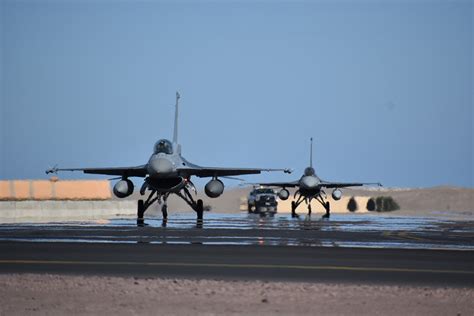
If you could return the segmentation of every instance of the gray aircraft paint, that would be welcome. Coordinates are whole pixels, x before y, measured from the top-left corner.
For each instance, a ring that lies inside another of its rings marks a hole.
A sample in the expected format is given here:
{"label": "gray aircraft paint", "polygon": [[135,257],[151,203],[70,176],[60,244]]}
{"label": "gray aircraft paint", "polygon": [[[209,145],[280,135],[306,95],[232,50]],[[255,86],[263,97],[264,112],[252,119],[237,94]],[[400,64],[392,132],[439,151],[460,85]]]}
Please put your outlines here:
{"label": "gray aircraft paint", "polygon": [[298,188],[294,195],[296,199],[292,204],[292,215],[296,218],[296,209],[304,200],[308,205],[308,211],[311,215],[311,200],[315,199],[322,204],[326,211],[325,217],[329,217],[330,213],[330,204],[325,200],[326,194],[325,189],[334,189],[332,193],[333,199],[337,200],[342,197],[342,193],[339,188],[369,185],[376,185],[381,186],[381,183],[369,183],[353,182],[349,183],[345,182],[336,182],[324,181],[318,177],[313,167],[313,138],[310,138],[310,156],[309,167],[305,168],[303,175],[298,180],[287,182],[280,182],[258,183],[259,185],[266,186],[281,187],[282,189],[279,194],[280,198],[286,200],[289,196],[288,192],[285,188]]}
{"label": "gray aircraft paint", "polygon": [[264,171],[283,171],[287,173],[292,172],[288,169],[239,168],[204,167],[191,163],[181,156],[181,147],[178,143],[178,127],[180,94],[176,91],[175,115],[174,120],[173,143],[165,139],[158,140],[154,145],[153,152],[146,164],[137,166],[127,167],[97,168],[60,168],[56,167],[46,170],[46,174],[62,171],[81,171],[85,173],[92,174],[114,175],[122,178],[114,185],[114,194],[120,198],[130,195],[134,190],[133,183],[127,178],[132,177],[141,177],[145,179],[140,191],[143,196],[148,188],[151,192],[146,202],[139,200],[138,213],[139,219],[143,220],[143,214],[153,202],[163,200],[163,217],[167,218],[167,210],[166,201],[169,195],[173,193],[181,197],[198,213],[198,220],[202,218],[202,200],[195,201],[190,192],[197,190],[191,180],[192,176],[212,178],[205,187],[206,194],[213,199],[219,196],[224,192],[224,186],[218,177],[252,174],[258,174]]}

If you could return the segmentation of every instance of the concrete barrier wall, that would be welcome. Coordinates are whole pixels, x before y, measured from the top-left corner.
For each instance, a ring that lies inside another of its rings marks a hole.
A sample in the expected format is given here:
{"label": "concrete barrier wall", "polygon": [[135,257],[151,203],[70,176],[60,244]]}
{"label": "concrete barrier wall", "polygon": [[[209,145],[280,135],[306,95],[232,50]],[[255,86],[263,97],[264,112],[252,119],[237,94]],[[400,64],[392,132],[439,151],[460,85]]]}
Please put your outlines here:
{"label": "concrete barrier wall", "polygon": [[115,201],[111,200],[105,201],[54,201],[50,200],[46,201],[32,201],[0,201],[0,223],[50,222],[76,221],[101,220],[108,220],[113,218],[136,217],[136,201]]}
{"label": "concrete barrier wall", "polygon": [[110,185],[108,180],[57,180],[53,178],[52,180],[4,180],[0,181],[0,200],[9,201],[44,200],[107,200],[111,198],[111,194]]}

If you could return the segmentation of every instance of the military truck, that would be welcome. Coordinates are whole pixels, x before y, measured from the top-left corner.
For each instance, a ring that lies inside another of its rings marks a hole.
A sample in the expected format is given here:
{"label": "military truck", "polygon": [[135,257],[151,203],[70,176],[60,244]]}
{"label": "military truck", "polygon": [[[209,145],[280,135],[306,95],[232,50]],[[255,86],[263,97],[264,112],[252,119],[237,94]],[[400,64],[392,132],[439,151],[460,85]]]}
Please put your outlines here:
{"label": "military truck", "polygon": [[262,215],[274,215],[277,211],[277,206],[278,204],[277,199],[277,195],[273,189],[267,188],[254,188],[249,194],[247,199],[248,207],[248,213],[254,213]]}

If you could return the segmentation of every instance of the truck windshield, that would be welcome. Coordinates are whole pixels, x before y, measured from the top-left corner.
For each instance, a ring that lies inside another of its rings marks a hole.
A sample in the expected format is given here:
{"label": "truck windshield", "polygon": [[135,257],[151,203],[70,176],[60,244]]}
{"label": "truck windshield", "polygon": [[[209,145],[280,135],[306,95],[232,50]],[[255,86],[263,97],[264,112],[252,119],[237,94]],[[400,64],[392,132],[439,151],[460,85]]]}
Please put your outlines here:
{"label": "truck windshield", "polygon": [[255,191],[255,194],[274,194],[273,190],[271,189],[259,189]]}

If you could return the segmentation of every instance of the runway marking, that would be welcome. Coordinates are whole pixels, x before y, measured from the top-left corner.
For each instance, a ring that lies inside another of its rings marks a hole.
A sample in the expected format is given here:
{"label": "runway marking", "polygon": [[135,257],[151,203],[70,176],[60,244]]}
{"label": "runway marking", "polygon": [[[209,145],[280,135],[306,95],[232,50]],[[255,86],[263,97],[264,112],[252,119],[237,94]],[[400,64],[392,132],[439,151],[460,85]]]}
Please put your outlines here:
{"label": "runway marking", "polygon": [[386,231],[381,234],[385,237],[400,239],[405,240],[412,240],[425,242],[430,240],[424,238],[418,237],[411,235],[410,235],[408,231],[405,231],[395,232]]}
{"label": "runway marking", "polygon": [[414,236],[409,234],[409,232],[405,231],[403,231],[399,233],[398,236],[406,239],[418,241],[427,241],[427,239],[419,237]]}
{"label": "runway marking", "polygon": [[287,265],[265,264],[230,264],[208,263],[194,263],[172,262],[142,262],[116,261],[112,262],[100,261],[78,261],[56,260],[0,260],[0,264],[38,264],[45,265],[49,264],[54,265],[100,265],[104,266],[109,265],[116,266],[120,265],[131,266],[164,266],[187,267],[225,268],[245,268],[268,269],[282,269],[305,270],[324,270],[347,271],[378,272],[401,272],[424,273],[436,273],[453,274],[474,275],[474,271],[462,270],[450,270],[428,269],[400,268],[357,267],[345,266],[323,266]]}

